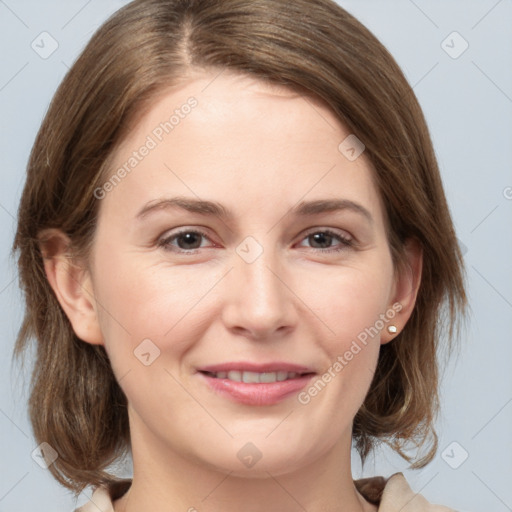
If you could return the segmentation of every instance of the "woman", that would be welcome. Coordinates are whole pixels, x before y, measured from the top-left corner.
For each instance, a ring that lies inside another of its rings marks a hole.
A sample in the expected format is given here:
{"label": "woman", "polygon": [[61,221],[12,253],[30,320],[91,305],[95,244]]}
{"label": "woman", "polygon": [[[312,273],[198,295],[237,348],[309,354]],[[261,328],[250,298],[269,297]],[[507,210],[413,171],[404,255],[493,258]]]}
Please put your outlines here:
{"label": "woman", "polygon": [[[28,310],[16,345],[19,354],[33,335],[39,342],[29,409],[36,438],[43,443],[51,472],[64,485],[78,492],[90,484],[97,490],[83,511],[192,510],[342,510],[367,511],[448,510],[414,494],[402,474],[352,481],[350,451],[353,441],[363,460],[378,441],[387,442],[417,468],[426,465],[436,454],[437,440],[433,426],[438,404],[436,354],[446,307],[450,337],[465,303],[461,258],[426,123],[415,96],[392,57],[367,29],[331,0],[285,2],[281,0],[136,0],[114,14],[96,33],[57,91],[34,145],[20,207],[15,245]],[[128,451],[133,459],[133,480],[121,480],[108,468]],[[416,446],[414,459],[404,452]]]}

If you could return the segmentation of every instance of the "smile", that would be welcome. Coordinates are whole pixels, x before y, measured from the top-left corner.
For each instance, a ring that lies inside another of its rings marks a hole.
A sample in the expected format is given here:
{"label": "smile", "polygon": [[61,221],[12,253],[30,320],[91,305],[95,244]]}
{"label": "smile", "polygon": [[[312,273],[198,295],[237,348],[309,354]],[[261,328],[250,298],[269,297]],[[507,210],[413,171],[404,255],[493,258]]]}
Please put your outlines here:
{"label": "smile", "polygon": [[275,372],[263,372],[241,371],[233,370],[228,372],[224,371],[216,372],[203,372],[208,376],[219,379],[227,379],[231,381],[247,383],[251,384],[280,382],[296,378],[302,375],[296,372],[279,371]]}

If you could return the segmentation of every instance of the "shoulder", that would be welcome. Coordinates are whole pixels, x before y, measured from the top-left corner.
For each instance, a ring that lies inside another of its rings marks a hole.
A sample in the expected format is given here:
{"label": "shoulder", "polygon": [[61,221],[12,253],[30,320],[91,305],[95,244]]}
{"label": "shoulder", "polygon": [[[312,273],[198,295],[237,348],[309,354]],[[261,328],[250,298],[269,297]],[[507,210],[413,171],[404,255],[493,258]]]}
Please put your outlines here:
{"label": "shoulder", "polygon": [[413,492],[402,473],[396,473],[387,479],[380,477],[368,478],[355,481],[356,486],[359,492],[371,503],[379,505],[378,512],[456,512],[452,509],[441,505],[430,504],[421,494]]}
{"label": "shoulder", "polygon": [[88,503],[77,509],[73,512],[114,512],[113,503],[116,499],[120,498],[127,491],[131,484],[131,480],[121,480],[106,486],[101,486],[95,489]]}

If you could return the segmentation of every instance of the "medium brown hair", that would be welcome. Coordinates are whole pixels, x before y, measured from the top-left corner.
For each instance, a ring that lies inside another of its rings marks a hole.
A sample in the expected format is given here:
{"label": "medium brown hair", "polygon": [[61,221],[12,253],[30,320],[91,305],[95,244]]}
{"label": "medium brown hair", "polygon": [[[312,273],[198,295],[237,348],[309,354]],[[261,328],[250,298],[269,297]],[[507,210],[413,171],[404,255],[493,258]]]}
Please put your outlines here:
{"label": "medium brown hair", "polygon": [[[367,396],[353,423],[353,438],[363,460],[380,440],[389,444],[417,468],[426,464],[434,457],[438,443],[433,424],[438,410],[438,346],[450,346],[459,314],[465,307],[462,259],[448,209],[429,132],[419,104],[403,73],[383,45],[357,19],[329,0],[136,0],[116,12],[94,35],[57,90],[32,149],[19,210],[18,225],[13,250],[18,251],[20,282],[26,300],[26,311],[14,352],[20,355],[34,337],[37,345],[29,408],[36,440],[48,442],[60,455],[50,469],[61,483],[77,492],[89,484],[104,484],[116,479],[106,469],[130,447],[126,397],[116,381],[104,348],[78,340],[46,277],[39,236],[45,229],[58,228],[70,238],[73,254],[87,256],[95,230],[99,204],[94,192],[110,174],[109,162],[120,142],[155,96],[185,78],[191,69],[226,69],[311,94],[325,101],[346,128],[366,144],[365,154],[374,167],[374,179],[384,205],[390,246],[396,266],[402,262],[406,240],[417,239],[423,250],[422,279],[413,313],[400,335],[381,347],[377,369]],[[418,450],[416,459],[408,456],[405,450],[412,443]],[[445,337],[441,328],[449,327]]]}

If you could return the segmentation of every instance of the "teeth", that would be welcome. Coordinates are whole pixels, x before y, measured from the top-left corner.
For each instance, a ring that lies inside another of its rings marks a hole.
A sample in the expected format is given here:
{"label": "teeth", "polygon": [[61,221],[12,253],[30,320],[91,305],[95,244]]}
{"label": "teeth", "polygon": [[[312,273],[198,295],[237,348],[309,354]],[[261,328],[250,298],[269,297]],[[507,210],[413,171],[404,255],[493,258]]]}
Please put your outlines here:
{"label": "teeth", "polygon": [[227,378],[230,380],[238,382],[242,382],[242,372],[238,371],[229,371],[227,375]]}
{"label": "teeth", "polygon": [[262,383],[271,383],[276,382],[277,378],[276,377],[276,373],[274,372],[267,372],[265,373],[261,373],[259,376],[259,382]]}
{"label": "teeth", "polygon": [[233,381],[248,383],[271,383],[283,381],[290,379],[296,378],[299,374],[295,372],[277,371],[279,372],[262,372],[262,373],[247,371],[238,371],[223,372],[216,372],[211,375],[217,378],[224,379],[226,378]]}
{"label": "teeth", "polygon": [[246,371],[242,373],[242,381],[245,383],[258,383],[260,382],[260,378],[259,373]]}
{"label": "teeth", "polygon": [[283,381],[287,379],[288,373],[283,371],[278,371],[277,374],[277,380],[279,381]]}

